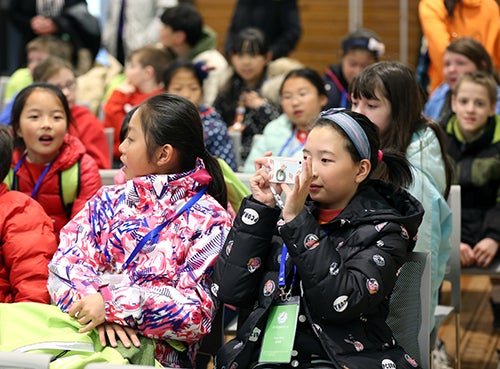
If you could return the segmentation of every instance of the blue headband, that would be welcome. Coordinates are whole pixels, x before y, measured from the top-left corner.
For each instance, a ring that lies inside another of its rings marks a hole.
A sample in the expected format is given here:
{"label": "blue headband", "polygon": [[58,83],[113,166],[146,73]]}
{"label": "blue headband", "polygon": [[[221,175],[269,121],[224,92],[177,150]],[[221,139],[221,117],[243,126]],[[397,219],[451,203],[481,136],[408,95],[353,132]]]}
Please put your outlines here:
{"label": "blue headband", "polygon": [[355,119],[342,111],[345,109],[337,108],[332,108],[320,113],[319,118],[328,120],[338,125],[346,134],[355,147],[361,158],[371,160],[371,151],[369,142],[365,132]]}

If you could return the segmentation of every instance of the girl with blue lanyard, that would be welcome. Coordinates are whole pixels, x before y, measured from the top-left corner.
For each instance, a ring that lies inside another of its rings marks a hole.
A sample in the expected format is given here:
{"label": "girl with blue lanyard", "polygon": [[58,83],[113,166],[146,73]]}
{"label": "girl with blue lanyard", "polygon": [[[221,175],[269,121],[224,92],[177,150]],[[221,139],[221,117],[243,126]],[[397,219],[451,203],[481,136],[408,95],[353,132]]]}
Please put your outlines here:
{"label": "girl with blue lanyard", "polygon": [[140,346],[139,335],[156,340],[155,358],[166,367],[191,367],[198,348],[197,342],[210,331],[216,307],[209,290],[212,268],[231,226],[231,218],[225,209],[227,202],[225,183],[218,161],[208,153],[204,145],[202,125],[197,107],[186,99],[175,95],[161,94],[146,101],[134,112],[130,120],[126,138],[119,146],[127,180],[125,184],[102,187],[97,193],[61,232],[61,242],[49,266],[48,289],[54,302],[82,325],[80,332],[88,332],[97,327],[101,344],[116,347],[118,339],[125,347]]}
{"label": "girl with blue lanyard", "polygon": [[[421,204],[402,188],[412,181],[411,170],[403,154],[380,150],[377,127],[362,114],[332,109],[320,114],[309,135],[303,150],[303,172],[296,176],[294,185],[271,183],[267,156],[255,160],[256,171],[250,180],[252,194],[243,201],[229,236],[216,264],[212,291],[222,302],[240,307],[238,330],[234,339],[226,343],[219,351],[216,358],[216,368],[301,368],[351,368],[419,368],[419,364],[396,343],[386,322],[389,301],[399,269],[414,246],[423,211]],[[387,181],[371,179],[372,174],[378,167],[385,172]],[[283,192],[287,197],[281,210],[279,195]]]}
{"label": "girl with blue lanyard", "polygon": [[244,166],[244,172],[253,174],[255,158],[261,157],[267,152],[271,152],[275,156],[302,158],[302,151],[310,128],[327,101],[327,97],[323,81],[317,72],[310,68],[306,67],[289,71],[285,76],[280,88],[279,92],[283,114],[276,119],[268,123],[264,129],[262,136],[257,140],[255,140]]}
{"label": "girl with blue lanyard", "polygon": [[[86,153],[86,149],[80,140],[68,133],[68,128],[71,123],[71,112],[66,98],[62,91],[53,85],[45,83],[35,83],[20,91],[13,102],[11,121],[15,147],[12,164],[13,173],[8,177],[7,185],[12,189],[19,190],[39,202],[52,220],[54,225],[54,231],[57,237],[60,229],[77,213],[83,208],[86,201],[92,197],[101,186],[101,180],[98,167],[93,158]],[[75,174],[67,177],[75,182],[72,196],[67,195],[69,202],[65,202],[62,193],[63,187],[68,184],[62,182],[64,177],[62,173],[70,170]]]}

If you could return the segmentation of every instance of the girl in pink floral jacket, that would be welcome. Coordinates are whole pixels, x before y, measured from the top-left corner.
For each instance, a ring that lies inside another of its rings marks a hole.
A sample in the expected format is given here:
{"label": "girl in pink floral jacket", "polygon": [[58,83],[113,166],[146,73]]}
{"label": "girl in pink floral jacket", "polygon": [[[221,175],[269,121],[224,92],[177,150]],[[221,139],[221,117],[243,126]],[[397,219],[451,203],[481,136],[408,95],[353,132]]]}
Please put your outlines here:
{"label": "girl in pink floral jacket", "polygon": [[173,95],[163,94],[149,99],[132,115],[126,140],[120,145],[121,159],[125,167],[127,182],[121,185],[103,187],[62,230],[60,245],[49,266],[49,291],[56,304],[82,324],[81,333],[98,328],[101,344],[115,346],[117,338],[127,347],[140,345],[138,334],[157,340],[156,359],[168,367],[189,367],[194,357],[198,341],[209,332],[216,307],[209,290],[212,268],[231,226],[231,218],[224,207],[227,202],[223,177],[217,161],[207,153],[203,141],[203,132],[197,108],[185,99]]}

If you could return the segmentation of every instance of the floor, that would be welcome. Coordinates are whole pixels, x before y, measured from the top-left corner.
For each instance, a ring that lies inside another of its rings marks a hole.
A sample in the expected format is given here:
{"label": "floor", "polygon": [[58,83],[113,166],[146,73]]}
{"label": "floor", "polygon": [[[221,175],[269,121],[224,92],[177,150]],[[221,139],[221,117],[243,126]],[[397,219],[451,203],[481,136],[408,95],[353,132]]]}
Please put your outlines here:
{"label": "floor", "polygon": [[[491,287],[489,277],[485,276],[469,275],[461,275],[462,307],[462,311],[460,315],[461,327],[461,341],[460,339],[461,365],[461,369],[496,369],[498,365],[498,358],[497,349],[500,350],[500,332],[494,330],[493,325],[493,317],[489,302],[489,298]],[[453,317],[443,323],[438,334],[445,343],[449,355],[454,359],[455,355],[455,328]],[[446,300],[447,296],[447,286],[443,286],[443,299]]]}

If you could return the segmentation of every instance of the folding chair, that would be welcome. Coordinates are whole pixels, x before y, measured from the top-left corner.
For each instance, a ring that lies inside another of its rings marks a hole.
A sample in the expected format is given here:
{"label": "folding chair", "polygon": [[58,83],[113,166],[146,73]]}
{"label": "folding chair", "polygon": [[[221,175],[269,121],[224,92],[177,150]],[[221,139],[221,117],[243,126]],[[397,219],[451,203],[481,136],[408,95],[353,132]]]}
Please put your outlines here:
{"label": "folding chair", "polygon": [[108,147],[110,157],[111,161],[111,164],[113,164],[114,154],[114,150],[113,152],[114,146],[114,136],[115,128],[111,127],[105,127],[104,130],[106,136]]}
{"label": "folding chair", "polygon": [[449,281],[451,285],[450,298],[450,305],[437,305],[435,312],[435,319],[436,323],[435,328],[436,332],[441,324],[450,314],[454,313],[455,321],[455,369],[461,369],[460,344],[460,338],[461,330],[460,323],[461,301],[461,290],[460,277],[461,273],[460,250],[461,228],[461,194],[459,185],[452,185],[450,189],[450,193],[448,197],[448,204],[452,213],[452,232],[450,237],[451,249],[450,257],[448,261],[445,273],[444,280]]}
{"label": "folding chair", "polygon": [[431,274],[430,267],[430,254],[425,252],[412,252],[408,255],[408,259],[402,267],[392,294],[390,300],[390,309],[387,321],[397,341],[411,356],[417,360],[423,369],[430,369],[430,310],[431,288],[430,278]]}
{"label": "folding chair", "polygon": [[48,369],[53,356],[49,354],[36,354],[17,352],[0,352],[0,369],[6,368],[11,369]]}
{"label": "folding chair", "polygon": [[242,137],[241,132],[237,131],[229,131],[228,134],[232,142],[234,152],[236,160],[236,162],[238,170],[243,166],[243,161],[241,156],[242,150]]}
{"label": "folding chair", "polygon": [[218,350],[224,343],[224,306],[221,304],[218,309],[214,318],[212,322],[212,328],[210,333],[201,340],[201,344],[198,353],[202,358],[197,357],[197,367],[200,367],[205,364],[205,360],[203,360],[203,355],[205,358],[210,357],[213,359],[216,355]]}
{"label": "folding chair", "polygon": [[120,169],[99,169],[99,173],[101,178],[102,185],[113,185],[114,183],[114,178],[117,173]]}

